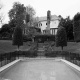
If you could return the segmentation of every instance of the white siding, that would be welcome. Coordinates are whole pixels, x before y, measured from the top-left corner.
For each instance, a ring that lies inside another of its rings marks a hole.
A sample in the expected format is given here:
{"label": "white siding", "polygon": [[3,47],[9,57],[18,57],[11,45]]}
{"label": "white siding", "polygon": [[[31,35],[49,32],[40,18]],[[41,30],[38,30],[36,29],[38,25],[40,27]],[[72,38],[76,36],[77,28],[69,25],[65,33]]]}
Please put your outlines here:
{"label": "white siding", "polygon": [[55,34],[57,34],[57,28],[55,31]]}
{"label": "white siding", "polygon": [[53,34],[51,29],[50,32],[52,34]]}
{"label": "white siding", "polygon": [[40,25],[41,31],[46,29],[47,25],[46,26],[47,21],[42,21],[41,24],[43,25]]}
{"label": "white siding", "polygon": [[51,21],[50,26],[50,28],[58,28],[59,22],[58,20],[54,20],[56,21]]}
{"label": "white siding", "polygon": [[[51,21],[50,24],[50,28],[58,28],[59,22],[59,20],[53,20],[55,21]],[[47,21],[43,21],[39,23],[43,25],[40,25],[40,26],[42,33],[44,29],[45,30],[47,26],[47,24],[46,26]]]}

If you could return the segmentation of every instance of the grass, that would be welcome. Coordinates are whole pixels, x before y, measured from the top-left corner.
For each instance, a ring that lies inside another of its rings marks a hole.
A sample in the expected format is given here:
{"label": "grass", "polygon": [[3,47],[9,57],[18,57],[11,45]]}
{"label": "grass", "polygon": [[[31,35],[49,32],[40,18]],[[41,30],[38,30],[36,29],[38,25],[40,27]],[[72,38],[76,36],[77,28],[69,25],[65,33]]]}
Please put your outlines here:
{"label": "grass", "polygon": [[[65,51],[67,51],[75,53],[80,53],[80,43],[73,42],[69,42],[68,41],[67,46],[66,46],[62,49]],[[56,51],[61,51],[61,47],[59,47],[53,46],[53,50]]]}
{"label": "grass", "polygon": [[[0,53],[12,52],[17,50],[17,46],[13,46],[12,43],[12,41],[6,40],[0,40]],[[63,48],[65,49],[62,50],[71,52],[76,53],[80,53],[80,43],[72,42],[68,42],[67,46]],[[31,48],[30,42],[24,42],[24,45],[20,47],[21,48],[19,49],[24,51],[29,49],[30,48]],[[61,51],[61,47],[52,46],[54,47],[51,48],[55,51]]]}
{"label": "grass", "polygon": [[[17,50],[17,46],[13,46],[12,43],[12,41],[8,40],[0,40],[0,53],[3,53],[12,52]],[[23,46],[20,46],[20,50],[28,50],[30,48],[29,43],[30,42],[24,42]]]}

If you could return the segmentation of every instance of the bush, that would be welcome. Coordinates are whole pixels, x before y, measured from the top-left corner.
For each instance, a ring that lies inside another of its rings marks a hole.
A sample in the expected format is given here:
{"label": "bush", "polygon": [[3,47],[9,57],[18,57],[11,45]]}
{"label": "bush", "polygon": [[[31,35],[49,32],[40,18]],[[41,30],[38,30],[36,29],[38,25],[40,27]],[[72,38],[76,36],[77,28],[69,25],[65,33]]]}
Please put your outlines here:
{"label": "bush", "polygon": [[0,61],[3,61],[4,59],[4,55],[2,54],[0,54]]}
{"label": "bush", "polygon": [[56,40],[56,47],[62,46],[61,47],[63,51],[63,47],[66,46],[67,46],[67,37],[66,32],[64,27],[60,26],[58,29],[57,34],[55,40],[56,38],[55,42]]}
{"label": "bush", "polygon": [[24,42],[31,41],[33,40],[26,35],[23,35],[23,40]]}
{"label": "bush", "polygon": [[12,57],[24,57],[22,56],[27,57],[37,57],[37,51],[35,50],[31,50],[27,51],[17,51],[13,52],[14,56],[12,54]]}
{"label": "bush", "polygon": [[23,45],[23,40],[22,31],[21,27],[16,27],[13,35],[13,45],[17,45],[18,47],[19,50],[19,46]]}

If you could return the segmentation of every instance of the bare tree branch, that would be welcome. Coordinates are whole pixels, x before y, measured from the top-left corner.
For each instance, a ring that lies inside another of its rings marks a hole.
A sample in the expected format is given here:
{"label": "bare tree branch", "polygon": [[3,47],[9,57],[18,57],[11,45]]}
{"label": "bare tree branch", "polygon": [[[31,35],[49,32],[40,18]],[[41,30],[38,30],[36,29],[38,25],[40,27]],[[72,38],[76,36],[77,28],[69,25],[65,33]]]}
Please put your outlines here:
{"label": "bare tree branch", "polygon": [[3,24],[4,16],[2,15],[0,15],[0,23]]}
{"label": "bare tree branch", "polygon": [[0,8],[1,10],[3,6],[0,2]]}
{"label": "bare tree branch", "polygon": [[[4,18],[2,13],[1,12],[0,14],[0,21],[1,25]],[[3,6],[1,3],[0,6],[0,13],[2,8]]]}

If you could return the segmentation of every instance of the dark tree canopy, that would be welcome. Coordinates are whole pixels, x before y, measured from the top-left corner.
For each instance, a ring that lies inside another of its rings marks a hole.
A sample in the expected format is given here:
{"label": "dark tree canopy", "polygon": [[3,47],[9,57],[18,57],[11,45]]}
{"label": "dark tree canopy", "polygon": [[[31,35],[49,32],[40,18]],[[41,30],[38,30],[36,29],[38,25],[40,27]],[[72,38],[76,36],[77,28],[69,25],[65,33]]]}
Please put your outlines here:
{"label": "dark tree canopy", "polygon": [[78,11],[77,15],[76,13],[73,19],[75,20],[73,21],[77,21],[80,20],[80,13]]}
{"label": "dark tree canopy", "polygon": [[73,21],[73,29],[74,35],[74,39],[76,42],[80,42],[80,13],[78,13],[74,16]]}
{"label": "dark tree canopy", "polygon": [[26,23],[30,22],[30,15],[28,14],[26,14]]}
{"label": "dark tree canopy", "polygon": [[1,29],[2,32],[9,32],[10,31],[10,27],[9,24],[4,24]]}
{"label": "dark tree canopy", "polygon": [[23,21],[24,16],[25,18],[24,14],[26,11],[26,9],[23,4],[19,3],[20,2],[15,2],[12,9],[9,11],[9,16],[11,21],[12,19],[19,20],[17,19],[22,18]]}
{"label": "dark tree canopy", "polygon": [[10,22],[14,23],[16,26],[20,26],[23,27],[25,18],[26,10],[25,6],[22,4],[18,2],[15,2],[12,9],[9,11],[9,14]]}
{"label": "dark tree canopy", "polygon": [[1,37],[6,37],[10,38],[11,34],[10,35],[11,32],[9,24],[5,24],[1,27],[0,34]]}
{"label": "dark tree canopy", "polygon": [[74,40],[73,31],[73,20],[71,20],[69,16],[65,18],[61,17],[61,20],[59,26],[63,26],[65,28],[67,36],[67,40],[70,41],[70,40]]}
{"label": "dark tree canopy", "polygon": [[10,22],[13,20],[15,20],[17,26],[18,25],[23,27],[24,25],[24,23],[28,23],[28,21],[30,25],[33,24],[34,20],[33,22],[34,19],[35,11],[33,8],[34,7],[28,6],[25,7],[24,4],[18,3],[20,2],[15,2],[12,8],[9,12],[8,15],[9,13]]}

